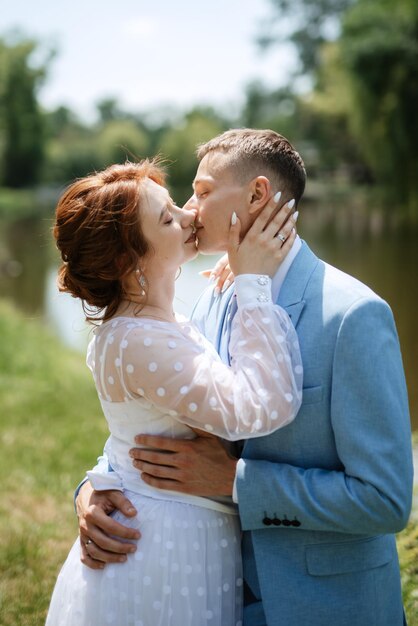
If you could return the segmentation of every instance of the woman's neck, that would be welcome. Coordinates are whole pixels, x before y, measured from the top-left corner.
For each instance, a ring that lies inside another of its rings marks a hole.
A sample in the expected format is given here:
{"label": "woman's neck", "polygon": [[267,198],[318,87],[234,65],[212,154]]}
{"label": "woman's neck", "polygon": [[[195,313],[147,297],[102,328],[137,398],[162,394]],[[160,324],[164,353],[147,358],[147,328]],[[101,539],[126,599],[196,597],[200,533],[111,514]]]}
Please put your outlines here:
{"label": "woman's neck", "polygon": [[175,277],[170,275],[161,275],[157,276],[147,275],[147,295],[145,305],[141,296],[137,279],[131,282],[130,289],[128,288],[129,297],[124,300],[115,315],[131,315],[135,317],[141,316],[148,317],[170,322],[175,320],[173,308],[173,304],[175,289]]}

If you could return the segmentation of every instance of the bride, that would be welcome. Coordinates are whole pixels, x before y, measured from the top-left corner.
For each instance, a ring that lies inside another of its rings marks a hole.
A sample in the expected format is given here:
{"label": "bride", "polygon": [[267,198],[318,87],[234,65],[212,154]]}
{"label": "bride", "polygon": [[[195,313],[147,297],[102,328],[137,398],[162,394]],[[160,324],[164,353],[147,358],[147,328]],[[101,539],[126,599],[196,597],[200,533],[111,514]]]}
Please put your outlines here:
{"label": "bride", "polygon": [[[213,347],[190,322],[177,319],[173,311],[174,283],[179,266],[197,255],[194,227],[195,212],[179,209],[172,201],[164,184],[163,172],[154,160],[133,164],[115,165],[73,183],[63,194],[57,206],[54,235],[64,263],[59,272],[59,288],[82,300],[87,319],[97,324],[87,357],[110,433],[107,450],[115,488],[123,489],[139,513],[129,520],[116,511],[113,518],[141,532],[138,548],[124,563],[114,563],[101,570],[88,569],[80,561],[80,542],[76,540],[58,577],[47,617],[46,626],[103,626],[107,624],[143,626],[237,626],[242,620],[242,582],[239,521],[234,503],[155,489],[144,483],[128,458],[137,432],[192,439],[196,427],[231,441],[265,435],[286,425],[294,418],[300,406],[302,381],[300,354],[295,331],[285,311],[272,303],[270,279],[291,248],[295,235],[291,218],[276,236],[284,219],[272,200],[261,212],[244,238],[240,239],[240,221],[232,210],[228,254],[235,281],[238,311],[234,319],[230,346],[231,366],[224,365]],[[101,489],[101,475],[92,471],[88,477],[96,489]]]}

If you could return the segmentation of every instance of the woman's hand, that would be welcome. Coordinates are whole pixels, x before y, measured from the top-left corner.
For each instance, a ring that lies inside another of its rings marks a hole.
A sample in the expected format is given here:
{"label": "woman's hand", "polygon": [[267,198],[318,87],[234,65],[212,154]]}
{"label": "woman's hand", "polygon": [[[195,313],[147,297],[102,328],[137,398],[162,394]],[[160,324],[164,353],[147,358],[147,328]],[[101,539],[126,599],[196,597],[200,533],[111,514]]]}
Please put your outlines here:
{"label": "woman's hand", "polygon": [[233,274],[229,264],[228,255],[224,254],[218,261],[212,269],[205,270],[199,273],[203,276],[209,278],[210,282],[215,281],[215,286],[214,290],[216,296],[221,292],[225,291],[234,281],[234,274]]}
{"label": "woman's hand", "polygon": [[234,212],[231,222],[228,251],[229,264],[235,276],[242,274],[265,274],[272,278],[293,245],[296,235],[295,227],[297,216],[291,215],[294,205],[294,199],[287,203],[274,215],[277,210],[277,202],[274,196],[268,203],[257,217],[241,242],[240,239],[240,221]]}

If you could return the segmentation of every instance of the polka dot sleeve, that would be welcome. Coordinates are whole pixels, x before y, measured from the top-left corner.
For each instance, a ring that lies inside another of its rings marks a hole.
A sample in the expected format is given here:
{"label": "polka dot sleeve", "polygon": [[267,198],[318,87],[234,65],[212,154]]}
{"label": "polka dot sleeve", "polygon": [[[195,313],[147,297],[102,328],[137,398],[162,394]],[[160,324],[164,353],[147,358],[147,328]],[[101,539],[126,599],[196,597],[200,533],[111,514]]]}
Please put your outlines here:
{"label": "polka dot sleeve", "polygon": [[285,311],[269,302],[257,302],[253,304],[246,303],[238,309],[233,322],[230,344],[231,366],[225,365],[212,347],[191,324],[180,325],[154,321],[147,324],[131,322],[120,343],[124,347],[119,352],[117,371],[109,377],[110,386],[115,385],[118,376],[127,396],[131,398],[143,397],[182,422],[192,427],[206,430],[231,441],[268,434],[288,424],[296,415],[301,403],[302,373],[301,359],[296,333]]}

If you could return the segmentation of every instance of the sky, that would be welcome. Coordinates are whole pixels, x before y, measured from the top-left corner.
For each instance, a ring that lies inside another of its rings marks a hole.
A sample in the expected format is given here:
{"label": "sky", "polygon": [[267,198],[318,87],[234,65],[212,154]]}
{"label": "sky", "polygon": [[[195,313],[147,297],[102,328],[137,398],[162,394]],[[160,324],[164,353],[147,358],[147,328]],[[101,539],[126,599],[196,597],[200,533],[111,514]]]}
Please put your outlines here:
{"label": "sky", "polygon": [[246,85],[256,79],[273,88],[285,83],[295,63],[293,52],[286,47],[267,53],[260,52],[255,41],[271,11],[269,0],[212,0],[206,3],[195,0],[72,0],[65,2],[58,0],[0,0],[0,37],[14,29],[41,41],[46,49],[51,46],[57,50],[57,55],[51,64],[48,79],[38,95],[41,102],[48,110],[64,104],[86,119],[94,115],[95,103],[104,98],[115,97],[125,110],[136,112],[167,108],[183,110],[197,104],[211,104],[231,114],[243,103]]}

